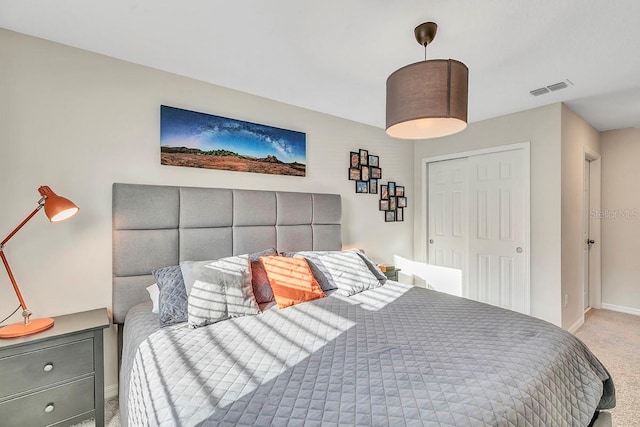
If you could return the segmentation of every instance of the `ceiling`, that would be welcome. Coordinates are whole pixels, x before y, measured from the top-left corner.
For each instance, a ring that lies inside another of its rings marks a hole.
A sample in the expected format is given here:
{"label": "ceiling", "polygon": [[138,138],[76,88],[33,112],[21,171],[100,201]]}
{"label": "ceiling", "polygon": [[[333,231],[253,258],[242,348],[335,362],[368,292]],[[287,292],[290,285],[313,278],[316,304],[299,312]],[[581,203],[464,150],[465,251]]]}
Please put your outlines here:
{"label": "ceiling", "polygon": [[[428,0],[305,0],[186,0],[121,0],[99,1],[75,0],[0,0],[0,26],[5,28],[291,104],[380,127],[385,126],[385,80],[398,67],[424,59],[424,49],[414,40],[413,27],[430,19],[440,25],[435,42],[427,48],[427,58],[452,58],[464,62],[470,69],[469,118],[472,122],[563,101],[600,131],[640,125],[640,2],[636,0]],[[568,79],[574,84],[567,88],[535,98],[528,91]]]}

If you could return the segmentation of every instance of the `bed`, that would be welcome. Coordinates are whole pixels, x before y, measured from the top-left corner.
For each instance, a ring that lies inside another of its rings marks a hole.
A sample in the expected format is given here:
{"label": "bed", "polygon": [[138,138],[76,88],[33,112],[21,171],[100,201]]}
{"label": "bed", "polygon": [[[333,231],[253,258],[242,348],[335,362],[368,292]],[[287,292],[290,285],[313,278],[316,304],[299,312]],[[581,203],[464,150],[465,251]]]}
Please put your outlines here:
{"label": "bed", "polygon": [[615,406],[614,385],[606,369],[579,339],[547,322],[497,307],[391,281],[349,296],[337,291],[326,292],[329,296],[278,310],[273,303],[262,304],[258,315],[236,317],[192,330],[182,323],[160,328],[145,288],[153,282],[152,270],[184,261],[209,260],[255,252],[275,246],[279,251],[341,251],[341,196],[324,194],[113,184],[113,316],[123,343],[120,376],[121,423],[126,426],[151,425],[209,426],[278,425],[588,426],[599,411]]}

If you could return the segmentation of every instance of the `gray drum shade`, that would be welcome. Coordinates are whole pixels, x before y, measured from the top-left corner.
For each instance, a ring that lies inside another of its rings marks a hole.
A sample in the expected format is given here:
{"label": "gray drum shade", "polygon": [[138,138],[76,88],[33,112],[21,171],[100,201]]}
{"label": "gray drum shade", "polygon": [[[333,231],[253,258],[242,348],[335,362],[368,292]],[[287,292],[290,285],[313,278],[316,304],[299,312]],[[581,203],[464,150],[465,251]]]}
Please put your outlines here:
{"label": "gray drum shade", "polygon": [[387,80],[386,125],[386,133],[392,137],[403,139],[422,139],[440,137],[456,133],[465,129],[467,125],[468,69],[464,63],[450,59],[445,59],[423,61],[405,66],[392,73]]}

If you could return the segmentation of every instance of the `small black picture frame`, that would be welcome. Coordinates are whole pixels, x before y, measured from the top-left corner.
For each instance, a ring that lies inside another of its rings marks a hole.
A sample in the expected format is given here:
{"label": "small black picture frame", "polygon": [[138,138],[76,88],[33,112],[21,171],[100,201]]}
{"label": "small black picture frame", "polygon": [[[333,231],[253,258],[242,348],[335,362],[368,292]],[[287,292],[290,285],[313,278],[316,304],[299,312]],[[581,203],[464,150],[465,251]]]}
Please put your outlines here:
{"label": "small black picture frame", "polygon": [[388,193],[390,197],[396,195],[395,191],[396,189],[396,183],[391,181],[389,181],[388,184]]}
{"label": "small black picture frame", "polygon": [[407,207],[407,198],[405,197],[396,197],[397,199],[397,207],[399,208],[403,208]]}
{"label": "small black picture frame", "polygon": [[362,166],[360,170],[361,170],[361,180],[364,181],[369,181],[370,179],[370,170],[369,166]]}
{"label": "small black picture frame", "polygon": [[371,178],[380,179],[382,178],[381,169],[382,168],[370,166],[370,172]]}
{"label": "small black picture frame", "polygon": [[399,197],[404,197],[405,186],[396,186],[396,196]]}
{"label": "small black picture frame", "polygon": [[374,155],[369,155],[368,158],[368,165],[374,167],[378,167],[379,165],[379,157]]}
{"label": "small black picture frame", "polygon": [[397,198],[395,197],[390,196],[389,199],[389,209],[392,210],[396,210],[397,206]]}
{"label": "small black picture frame", "polygon": [[394,210],[387,210],[389,211],[385,211],[385,222],[395,222],[396,220],[396,215],[395,217],[396,211]]}
{"label": "small black picture frame", "polygon": [[360,158],[360,165],[363,166],[368,166],[368,160],[369,156],[368,154],[368,150],[362,149],[359,150]]}
{"label": "small black picture frame", "polygon": [[357,152],[350,152],[350,168],[359,168],[360,166],[360,154]]}
{"label": "small black picture frame", "polygon": [[370,179],[369,182],[369,193],[372,194],[377,194],[378,192],[378,180],[376,179]]}
{"label": "small black picture frame", "polygon": [[369,193],[369,182],[367,181],[355,181],[356,187],[356,193]]}
{"label": "small black picture frame", "polygon": [[379,210],[381,211],[385,211],[389,210],[389,201],[387,200],[379,200]]}
{"label": "small black picture frame", "polygon": [[380,185],[380,198],[385,200],[389,198],[388,190],[388,186],[383,184],[384,185]]}
{"label": "small black picture frame", "polygon": [[361,173],[359,168],[349,168],[349,180],[354,180],[356,181],[361,180]]}
{"label": "small black picture frame", "polygon": [[404,221],[404,209],[402,208],[398,208],[396,214],[396,221]]}

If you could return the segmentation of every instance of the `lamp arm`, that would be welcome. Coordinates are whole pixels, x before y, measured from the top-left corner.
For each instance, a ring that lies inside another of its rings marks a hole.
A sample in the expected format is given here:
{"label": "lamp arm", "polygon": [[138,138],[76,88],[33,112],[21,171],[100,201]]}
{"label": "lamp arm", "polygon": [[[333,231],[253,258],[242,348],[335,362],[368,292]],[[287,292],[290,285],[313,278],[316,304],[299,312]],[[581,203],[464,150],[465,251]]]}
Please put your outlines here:
{"label": "lamp arm", "polygon": [[12,284],[17,297],[24,312],[29,311],[24,300],[21,293],[14,276],[7,260],[3,250],[0,248],[0,258],[1,258],[10,280]]}
{"label": "lamp arm", "polygon": [[46,198],[46,196],[43,196],[38,203],[38,205],[19,225],[8,235],[5,238],[0,244],[0,251],[4,247],[9,240],[25,225],[32,217],[36,215],[38,211],[44,207],[44,201]]}
{"label": "lamp arm", "polygon": [[29,317],[31,313],[28,309],[9,264],[4,252],[4,248],[7,242],[34,216],[44,207],[44,202],[47,196],[43,196],[39,201],[37,207],[8,235],[0,243],[0,257],[14,289],[14,291],[18,299],[23,310],[24,323],[29,325]]}

